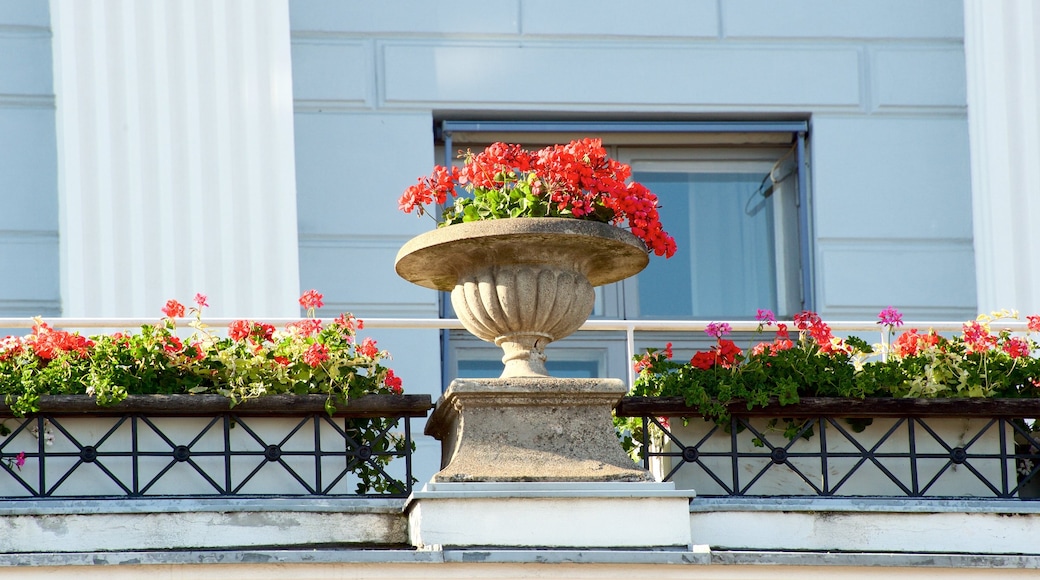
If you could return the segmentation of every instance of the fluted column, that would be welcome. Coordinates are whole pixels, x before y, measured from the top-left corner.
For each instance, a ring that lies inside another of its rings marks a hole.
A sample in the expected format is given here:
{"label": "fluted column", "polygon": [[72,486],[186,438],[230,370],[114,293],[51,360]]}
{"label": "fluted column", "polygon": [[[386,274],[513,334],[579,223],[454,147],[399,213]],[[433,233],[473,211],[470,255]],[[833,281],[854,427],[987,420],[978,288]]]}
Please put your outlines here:
{"label": "fluted column", "polygon": [[967,74],[977,286],[979,312],[987,312],[1002,308],[1014,308],[1030,314],[1040,312],[1040,218],[1040,58],[1040,5],[1032,0],[965,0],[965,46]]}
{"label": "fluted column", "polygon": [[58,141],[62,299],[65,316],[156,316],[168,297],[187,302],[198,292],[209,294],[213,316],[297,316],[299,287],[288,0],[51,0]]}

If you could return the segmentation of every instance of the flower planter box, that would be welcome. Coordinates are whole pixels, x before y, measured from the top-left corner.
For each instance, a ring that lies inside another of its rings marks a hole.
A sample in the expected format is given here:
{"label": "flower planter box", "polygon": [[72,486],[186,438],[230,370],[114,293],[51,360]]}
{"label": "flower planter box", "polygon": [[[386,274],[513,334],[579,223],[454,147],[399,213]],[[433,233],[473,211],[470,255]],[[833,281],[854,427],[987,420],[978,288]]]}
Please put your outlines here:
{"label": "flower planter box", "polygon": [[113,406],[99,407],[87,396],[42,397],[38,414],[23,418],[13,417],[8,408],[0,407],[5,434],[0,437],[0,498],[218,496],[250,495],[281,496],[407,495],[411,485],[410,460],[411,442],[408,418],[425,416],[432,406],[429,395],[369,395],[350,400],[331,416],[324,410],[325,395],[281,395],[249,400],[231,408],[227,398],[210,395],[137,395]]}
{"label": "flower planter box", "polygon": [[[695,489],[699,496],[817,496],[975,497],[1004,498],[1032,496],[1026,484],[1036,476],[1036,438],[1021,419],[1040,415],[1040,402],[1035,400],[955,399],[803,399],[800,404],[781,406],[775,404],[750,411],[741,404],[731,405],[731,422],[721,425],[708,421],[678,398],[626,398],[618,407],[619,416],[667,417],[665,436],[647,454],[647,464],[658,478],[674,481],[679,487]],[[785,435],[787,417],[800,428]]]}

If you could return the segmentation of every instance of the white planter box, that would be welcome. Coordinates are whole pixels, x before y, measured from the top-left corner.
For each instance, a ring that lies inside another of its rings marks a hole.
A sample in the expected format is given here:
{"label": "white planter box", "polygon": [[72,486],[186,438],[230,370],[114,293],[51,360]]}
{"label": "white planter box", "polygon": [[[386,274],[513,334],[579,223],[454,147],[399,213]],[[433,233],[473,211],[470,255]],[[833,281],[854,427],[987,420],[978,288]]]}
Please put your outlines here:
{"label": "white planter box", "polygon": [[[391,477],[402,484],[396,494],[405,496],[408,479],[403,422],[384,434],[374,434],[365,441],[349,430],[351,422],[361,417],[424,416],[430,404],[427,396],[413,402],[404,397],[361,401],[362,411],[350,408],[332,417],[323,411],[324,397],[286,397],[277,401],[248,402],[230,410],[226,398],[181,397],[141,398],[117,408],[102,408],[67,399],[36,417],[3,419],[10,433],[0,437],[0,498],[47,497],[205,496],[224,495],[357,495],[357,467],[382,454],[394,454],[388,465],[367,464],[367,468],[381,478]],[[23,466],[16,466],[18,453],[25,453]]]}
{"label": "white planter box", "polygon": [[[812,437],[790,441],[783,435],[782,424],[771,430],[765,417],[744,418],[751,427],[738,432],[735,438],[720,427],[699,418],[690,418],[685,426],[681,417],[670,417],[671,433],[688,448],[685,463],[680,456],[663,456],[652,466],[659,479],[678,467],[671,479],[679,488],[694,489],[699,496],[730,495],[782,496],[825,495],[854,496],[918,496],[995,497],[996,493],[985,482],[989,481],[999,489],[1005,476],[1010,489],[1017,485],[1014,459],[1001,459],[1001,425],[986,418],[926,418],[927,429],[918,419],[878,418],[860,434],[841,418],[824,418],[825,433],[817,422]],[[667,439],[663,452],[681,454],[683,447]],[[1003,428],[1009,447],[1014,436],[1010,427]],[[756,446],[755,439],[761,436],[766,445]],[[741,455],[734,469],[733,451]],[[915,435],[911,446],[910,429]]]}

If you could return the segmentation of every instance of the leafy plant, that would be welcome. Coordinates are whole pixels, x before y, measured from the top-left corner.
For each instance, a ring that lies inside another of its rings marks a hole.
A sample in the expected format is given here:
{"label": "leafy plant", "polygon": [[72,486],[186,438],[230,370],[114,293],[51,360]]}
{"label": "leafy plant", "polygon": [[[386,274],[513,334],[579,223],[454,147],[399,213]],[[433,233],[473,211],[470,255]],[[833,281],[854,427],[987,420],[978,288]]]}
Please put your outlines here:
{"label": "leafy plant", "polygon": [[[707,417],[722,420],[729,418],[728,405],[738,401],[750,409],[764,406],[775,400],[780,406],[799,402],[800,397],[932,397],[1040,397],[1040,359],[1031,356],[1039,347],[1029,334],[1019,337],[1007,329],[991,330],[994,321],[1016,315],[1005,311],[963,324],[963,335],[950,339],[932,331],[908,330],[892,341],[873,347],[859,338],[838,339],[816,313],[807,311],[793,317],[798,336],[790,336],[787,324],[776,322],[771,312],[759,310],[759,330],[776,325],[774,340],[756,344],[746,353],[724,335],[730,333],[727,325],[712,323],[706,331],[718,340],[710,350],[696,353],[687,363],[672,360],[671,343],[664,350],[650,349],[636,359],[637,378],[631,394],[638,396],[679,396]],[[888,307],[878,316],[890,338],[903,319],[897,310]],[[1040,316],[1028,316],[1028,333],[1040,332]],[[799,426],[790,423],[784,431],[795,434]]]}
{"label": "leafy plant", "polygon": [[300,298],[300,305],[307,309],[308,317],[278,330],[271,324],[241,319],[230,324],[224,337],[216,335],[201,321],[202,309],[208,305],[206,295],[196,295],[190,336],[181,339],[177,320],[185,317],[186,308],[175,300],[169,300],[163,309],[164,317],[157,325],[143,325],[139,332],[89,336],[52,328],[39,318],[31,333],[23,337],[9,336],[0,341],[0,392],[17,415],[37,411],[40,395],[86,394],[94,397],[99,405],[114,404],[133,394],[218,394],[228,397],[231,406],[247,399],[273,394],[327,394],[326,409],[331,413],[350,398],[369,393],[402,393],[401,379],[380,363],[390,354],[378,349],[374,340],[356,338],[364,323],[347,313],[326,324],[313,316],[323,304],[322,295],[311,289]]}
{"label": "leafy plant", "polygon": [[[469,151],[459,156],[465,160],[463,168],[436,166],[430,176],[419,178],[418,183],[406,189],[399,201],[399,208],[407,213],[427,214],[426,205],[446,204],[450,196],[455,200],[443,210],[441,226],[490,219],[530,217],[560,217],[597,221],[627,227],[646,244],[648,250],[660,256],[671,257],[676,251],[675,240],[662,229],[658,211],[657,197],[644,186],[636,182],[626,183],[631,174],[630,166],[609,158],[599,139],[583,139],[530,152],[517,145],[494,143],[478,155]],[[458,189],[465,190],[472,197],[457,197]]]}

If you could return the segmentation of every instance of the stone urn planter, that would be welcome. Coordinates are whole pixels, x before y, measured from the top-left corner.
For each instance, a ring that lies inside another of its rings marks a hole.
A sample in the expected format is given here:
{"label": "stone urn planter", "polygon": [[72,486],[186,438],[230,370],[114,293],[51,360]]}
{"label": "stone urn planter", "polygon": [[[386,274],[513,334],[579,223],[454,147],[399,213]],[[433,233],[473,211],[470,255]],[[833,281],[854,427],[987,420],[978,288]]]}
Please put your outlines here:
{"label": "stone urn planter", "polygon": [[547,344],[572,334],[586,321],[594,306],[594,287],[615,282],[634,275],[646,267],[648,256],[644,244],[628,231],[599,222],[559,218],[517,218],[471,222],[437,229],[412,239],[398,253],[395,266],[399,275],[418,285],[451,293],[452,304],[460,321],[474,335],[503,348],[505,369],[501,378],[547,376],[544,349]]}
{"label": "stone urn planter", "polygon": [[547,376],[544,346],[576,331],[593,311],[595,286],[611,283],[636,274],[648,264],[647,250],[640,240],[627,231],[603,223],[561,218],[517,218],[464,223],[441,228],[414,238],[402,247],[396,261],[396,270],[403,278],[422,286],[451,293],[453,306],[461,322],[472,334],[503,348],[505,369],[500,378],[456,380],[443,395],[427,425],[426,433],[442,441],[442,468],[433,481],[449,482],[616,481],[652,481],[651,474],[635,466],[618,444],[610,417],[613,406],[628,390],[618,379],[558,379]]}

